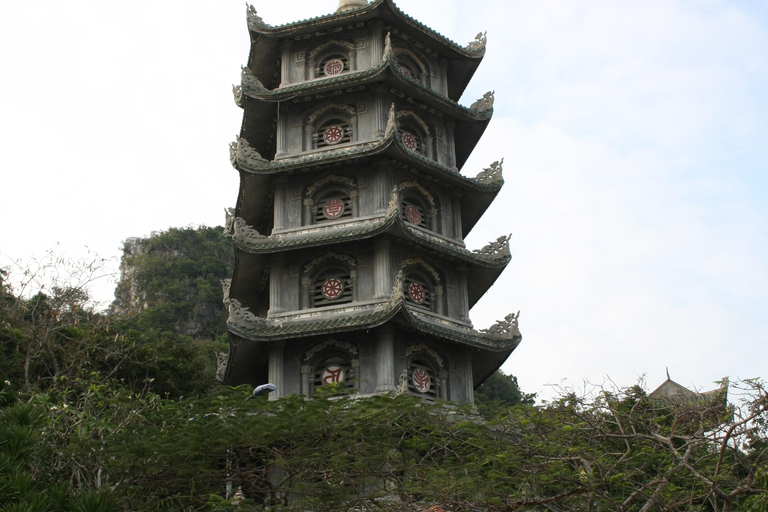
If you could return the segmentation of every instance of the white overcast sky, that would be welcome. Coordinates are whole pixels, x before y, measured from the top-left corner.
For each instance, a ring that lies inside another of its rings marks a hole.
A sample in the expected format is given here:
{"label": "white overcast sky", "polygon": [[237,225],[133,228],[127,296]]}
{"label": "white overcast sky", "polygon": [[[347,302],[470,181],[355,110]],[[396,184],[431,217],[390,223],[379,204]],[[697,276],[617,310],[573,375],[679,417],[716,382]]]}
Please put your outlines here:
{"label": "white overcast sky", "polygon": [[[677,0],[616,1],[612,0],[399,0],[400,9],[463,45],[482,30],[488,30],[488,54],[462,100],[466,106],[493,88],[496,92],[495,117],[463,172],[470,176],[504,156],[506,186],[467,241],[472,249],[511,231],[513,260],[495,286],[472,311],[477,329],[519,309],[524,341],[502,369],[518,376],[523,390],[550,396],[547,384],[613,381],[627,386],[644,374],[651,389],[665,380],[665,366],[680,384],[708,389],[721,377],[768,377],[768,5],[765,1]],[[117,257],[123,239],[173,227],[222,224],[224,208],[235,203],[239,178],[228,162],[228,144],[239,130],[242,111],[233,104],[231,89],[247,59],[249,43],[242,0],[43,1],[2,3],[0,7],[0,253],[7,258],[28,258],[56,245],[76,258],[88,247],[106,257]],[[253,4],[267,23],[280,24],[335,11],[337,0],[256,0]],[[107,300],[110,286],[96,291]]]}

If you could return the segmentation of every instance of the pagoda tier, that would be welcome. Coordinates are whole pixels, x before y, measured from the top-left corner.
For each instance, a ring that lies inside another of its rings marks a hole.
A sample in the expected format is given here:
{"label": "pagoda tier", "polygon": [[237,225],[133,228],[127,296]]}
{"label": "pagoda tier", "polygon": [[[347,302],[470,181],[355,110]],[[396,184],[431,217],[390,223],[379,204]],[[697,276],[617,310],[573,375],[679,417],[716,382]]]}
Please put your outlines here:
{"label": "pagoda tier", "polygon": [[[295,110],[306,111],[305,118],[313,114],[312,101],[322,100],[351,91],[355,91],[345,96],[348,101],[362,98],[367,99],[373,94],[378,103],[396,102],[405,107],[400,110],[409,110],[414,108],[423,115],[438,115],[449,120],[453,133],[452,139],[455,145],[455,160],[451,166],[461,168],[473,150],[486,128],[492,116],[493,93],[489,93],[467,108],[440,94],[405,72],[388,45],[382,64],[364,70],[320,78],[294,85],[268,90],[253,76],[248,68],[243,68],[242,85],[234,88],[235,102],[245,110],[243,132],[246,139],[257,141],[266,141],[271,145],[251,146],[265,157],[274,157],[277,151],[274,134],[278,124],[263,123],[263,119],[276,119],[281,115],[297,115]],[[381,113],[379,123],[384,122],[385,105],[379,105],[375,108]],[[304,147],[303,151],[311,151],[311,147]],[[369,133],[370,138],[375,138],[377,134]],[[282,112],[277,111],[282,104]]]}
{"label": "pagoda tier", "polygon": [[230,146],[230,159],[242,179],[236,207],[228,211],[226,232],[234,241],[236,264],[224,297],[230,309],[229,328],[231,347],[226,379],[229,384],[272,382],[278,386],[273,398],[300,392],[308,397],[325,384],[334,384],[359,393],[408,392],[424,398],[472,402],[473,389],[497,369],[521,341],[515,314],[483,332],[473,329],[468,313],[499,276],[511,259],[507,235],[480,250],[468,251],[463,240],[485,212],[503,185],[501,162],[496,162],[472,179],[459,173],[492,117],[494,96],[490,92],[467,109],[456,102],[484,54],[485,36],[463,49],[400,12],[390,0],[377,0],[365,6],[348,7],[362,2],[340,3],[339,13],[280,27],[268,27],[249,7],[248,18],[252,44],[248,67],[242,70],[242,84],[234,89],[236,102],[245,110],[239,140]]}
{"label": "pagoda tier", "polygon": [[[309,153],[291,156],[275,161],[266,160],[253,150],[245,139],[231,145],[231,162],[241,173],[241,192],[238,202],[239,215],[264,235],[271,231],[271,224],[260,221],[272,192],[272,182],[278,175],[296,176],[300,173],[312,176],[333,169],[333,173],[343,173],[343,166],[357,168],[369,166],[373,169],[381,169],[382,165],[394,168],[406,179],[422,181],[426,184],[442,187],[449,187],[457,201],[460,227],[456,229],[454,234],[457,239],[465,238],[490,205],[503,185],[502,161],[493,163],[473,178],[466,177],[456,171],[405,147],[395,128],[395,122],[389,121],[382,138],[374,142],[334,146]],[[379,202],[379,209],[386,208],[385,195],[370,199]],[[385,176],[379,176],[380,186],[390,190]],[[315,181],[310,176],[306,180]]]}
{"label": "pagoda tier", "polygon": [[[384,35],[388,32],[405,46],[424,52],[432,56],[441,58],[441,66],[451,79],[442,90],[445,96],[458,101],[475,72],[485,54],[486,40],[485,35],[481,33],[464,48],[415,20],[398,9],[392,0],[376,0],[365,7],[278,26],[270,26],[264,23],[252,7],[248,7],[248,26],[250,30],[251,44],[249,67],[257,79],[269,88],[273,88],[304,80],[304,76],[296,77],[285,64],[287,55],[291,53],[290,44],[295,41],[320,40],[328,37],[341,38],[360,32],[373,33],[370,44],[374,45],[372,58],[380,60],[384,51]],[[284,67],[280,74],[274,65],[281,61]]]}

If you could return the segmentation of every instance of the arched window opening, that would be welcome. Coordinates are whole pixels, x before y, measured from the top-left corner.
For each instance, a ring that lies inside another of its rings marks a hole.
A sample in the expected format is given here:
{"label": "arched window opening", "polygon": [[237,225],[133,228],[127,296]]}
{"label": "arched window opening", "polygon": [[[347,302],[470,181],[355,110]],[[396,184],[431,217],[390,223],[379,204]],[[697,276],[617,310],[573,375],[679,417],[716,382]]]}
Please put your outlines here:
{"label": "arched window opening", "polygon": [[323,59],[315,70],[315,76],[318,77],[335,76],[350,71],[349,57],[345,54],[337,53],[328,56]]}
{"label": "arched window opening", "polygon": [[434,400],[439,397],[438,392],[440,383],[434,370],[430,364],[425,360],[421,359],[415,359],[410,362],[408,369],[408,390],[411,394],[420,398]]}
{"label": "arched window opening", "polygon": [[338,145],[348,143],[352,141],[353,134],[353,130],[349,121],[341,118],[333,118],[322,123],[318,129],[313,134],[313,147],[316,149],[332,147]]}
{"label": "arched window opening", "polygon": [[406,302],[418,308],[428,311],[433,311],[434,307],[433,287],[429,280],[423,274],[416,272],[409,272],[404,279],[404,293]]}
{"label": "arched window opening", "polygon": [[312,307],[317,308],[346,304],[352,302],[354,298],[354,285],[350,270],[344,267],[337,266],[333,266],[322,271],[314,278],[313,282],[311,300]]}
{"label": "arched window opening", "polygon": [[422,74],[420,68],[412,59],[401,53],[397,55],[396,60],[397,66],[400,71],[407,77],[417,82],[421,82],[421,76]]}
{"label": "arched window opening", "polygon": [[431,220],[431,210],[430,205],[426,204],[422,199],[412,194],[408,194],[403,197],[401,204],[401,215],[404,220],[409,223],[426,229],[430,229],[432,224]]}
{"label": "arched window opening", "polygon": [[352,199],[348,191],[341,189],[333,188],[319,195],[314,204],[312,213],[314,222],[316,224],[332,221],[337,221],[353,217],[354,213]]}
{"label": "arched window opening", "polygon": [[351,389],[355,387],[356,380],[355,369],[352,364],[351,358],[344,354],[335,354],[323,358],[314,366],[312,376],[312,386],[313,392],[323,386],[339,386],[347,389]]}

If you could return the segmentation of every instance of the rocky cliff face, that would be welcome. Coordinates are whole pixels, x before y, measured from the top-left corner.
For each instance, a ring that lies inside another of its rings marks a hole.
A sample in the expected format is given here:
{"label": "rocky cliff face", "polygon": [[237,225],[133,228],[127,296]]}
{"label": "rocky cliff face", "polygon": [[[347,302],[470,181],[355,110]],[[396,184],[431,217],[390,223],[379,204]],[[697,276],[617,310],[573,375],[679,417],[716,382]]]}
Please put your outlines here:
{"label": "rocky cliff face", "polygon": [[170,325],[178,333],[197,338],[214,339],[226,332],[226,315],[221,293],[221,280],[230,277],[233,261],[231,242],[223,236],[221,228],[202,227],[179,229],[173,228],[146,238],[129,238],[125,241],[120,267],[120,277],[115,293],[115,299],[110,308],[111,314],[124,317],[146,312],[149,323],[157,323],[158,328],[167,330]]}

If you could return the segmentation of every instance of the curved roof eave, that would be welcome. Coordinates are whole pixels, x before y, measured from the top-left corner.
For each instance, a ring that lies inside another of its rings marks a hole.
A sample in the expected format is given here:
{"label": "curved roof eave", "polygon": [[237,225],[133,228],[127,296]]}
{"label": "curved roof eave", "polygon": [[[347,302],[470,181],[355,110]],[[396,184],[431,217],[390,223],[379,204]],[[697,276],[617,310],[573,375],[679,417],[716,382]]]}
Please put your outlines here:
{"label": "curved roof eave", "polygon": [[434,108],[447,109],[452,117],[467,123],[488,123],[493,115],[493,109],[474,110],[438,93],[419,82],[409,78],[398,69],[391,57],[387,56],[380,64],[363,70],[355,71],[332,77],[326,77],[272,89],[267,89],[255,75],[247,68],[243,68],[240,87],[234,89],[235,99],[238,106],[242,106],[242,95],[261,102],[272,103],[291,100],[313,94],[321,94],[342,86],[364,85],[381,81],[389,80],[409,89],[414,95]]}
{"label": "curved roof eave", "polygon": [[475,45],[471,43],[466,47],[462,46],[403,12],[395,4],[393,0],[376,0],[363,7],[350,9],[340,13],[332,13],[281,25],[267,25],[252,9],[247,13],[249,30],[255,34],[271,37],[295,37],[308,33],[320,31],[324,28],[352,21],[369,21],[375,19],[381,19],[385,21],[404,23],[418,31],[422,36],[439,45],[453,58],[459,57],[471,60],[482,60],[485,54],[485,47],[481,45]]}

